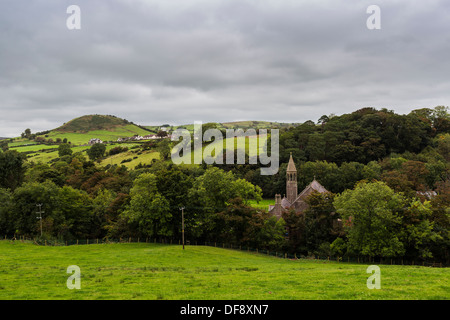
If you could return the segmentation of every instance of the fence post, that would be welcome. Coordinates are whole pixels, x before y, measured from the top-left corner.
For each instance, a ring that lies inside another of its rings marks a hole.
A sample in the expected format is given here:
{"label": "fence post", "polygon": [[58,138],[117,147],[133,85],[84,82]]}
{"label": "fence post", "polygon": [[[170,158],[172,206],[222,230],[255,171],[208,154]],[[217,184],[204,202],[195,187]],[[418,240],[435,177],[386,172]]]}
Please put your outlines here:
{"label": "fence post", "polygon": [[79,244],[79,240],[77,238],[77,246]]}
{"label": "fence post", "polygon": [[86,240],[86,244],[89,244],[88,239]]}

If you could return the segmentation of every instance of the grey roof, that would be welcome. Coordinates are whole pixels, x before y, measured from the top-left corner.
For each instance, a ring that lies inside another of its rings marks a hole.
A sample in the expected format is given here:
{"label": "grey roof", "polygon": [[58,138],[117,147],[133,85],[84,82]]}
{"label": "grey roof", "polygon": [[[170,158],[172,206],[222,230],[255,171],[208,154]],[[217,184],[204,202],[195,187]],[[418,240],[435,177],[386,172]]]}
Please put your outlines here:
{"label": "grey roof", "polygon": [[286,197],[284,197],[281,202],[281,206],[284,208],[292,207],[291,206],[292,204],[290,203]]}
{"label": "grey roof", "polygon": [[314,179],[297,197],[297,198],[294,202],[298,200],[300,198],[306,193],[312,189],[320,193],[324,193],[329,191],[323,187],[318,181]]}

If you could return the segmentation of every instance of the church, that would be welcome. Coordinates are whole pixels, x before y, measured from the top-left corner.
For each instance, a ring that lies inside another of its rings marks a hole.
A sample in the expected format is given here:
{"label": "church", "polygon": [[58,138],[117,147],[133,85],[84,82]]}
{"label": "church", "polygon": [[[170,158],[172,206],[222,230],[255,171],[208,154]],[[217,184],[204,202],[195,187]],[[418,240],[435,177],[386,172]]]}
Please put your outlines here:
{"label": "church", "polygon": [[282,217],[283,212],[293,209],[298,213],[302,213],[308,208],[308,204],[305,201],[309,195],[315,191],[320,193],[324,193],[328,192],[319,182],[314,179],[300,194],[298,194],[297,185],[297,172],[291,153],[286,172],[286,194],[282,199],[280,194],[275,194],[275,205],[269,205],[269,213],[276,216],[278,218]]}

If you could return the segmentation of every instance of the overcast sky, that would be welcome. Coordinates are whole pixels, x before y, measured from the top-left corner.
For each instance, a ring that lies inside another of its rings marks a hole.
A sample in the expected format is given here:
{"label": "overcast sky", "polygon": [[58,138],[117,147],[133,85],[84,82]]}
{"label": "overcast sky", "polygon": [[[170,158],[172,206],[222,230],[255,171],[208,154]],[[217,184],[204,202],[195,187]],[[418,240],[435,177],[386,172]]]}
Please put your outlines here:
{"label": "overcast sky", "polygon": [[[342,114],[364,107],[387,108],[403,115],[418,108],[450,104],[450,0],[396,1],[333,0],[325,1],[275,0],[94,0],[33,0],[0,0],[0,136],[17,136],[28,127],[34,132],[55,128],[76,117],[88,114],[112,114],[143,125],[182,124],[203,121],[265,120],[287,122],[317,121],[321,115]],[[68,5],[77,4],[81,10],[81,30],[69,30],[66,25]],[[369,30],[365,24],[370,15],[365,11],[373,3],[381,8],[381,30]]]}

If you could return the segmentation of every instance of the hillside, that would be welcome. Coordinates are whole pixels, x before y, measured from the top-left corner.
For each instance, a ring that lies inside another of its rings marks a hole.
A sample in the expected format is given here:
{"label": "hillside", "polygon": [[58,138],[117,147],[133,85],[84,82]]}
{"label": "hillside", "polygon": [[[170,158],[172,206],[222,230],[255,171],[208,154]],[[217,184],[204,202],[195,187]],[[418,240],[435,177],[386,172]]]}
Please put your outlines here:
{"label": "hillside", "polygon": [[79,117],[72,120],[55,129],[54,131],[70,133],[78,132],[82,133],[86,133],[92,131],[101,130],[114,131],[115,128],[123,126],[130,124],[127,120],[119,118],[114,116],[106,115],[84,115],[86,116]]}
{"label": "hillside", "polygon": [[[12,142],[8,142],[8,147],[13,150],[26,154],[28,159],[36,163],[39,162],[48,163],[58,158],[58,145],[62,142],[67,142],[71,144],[73,153],[80,152],[87,157],[86,152],[89,148],[88,143],[92,138],[97,138],[105,142],[110,142],[107,146],[107,151],[113,148],[116,141],[120,138],[132,137],[136,135],[143,136],[153,133],[147,129],[124,119],[109,115],[86,115],[72,120],[55,129],[33,134],[29,137],[14,138]],[[147,151],[136,161],[136,154],[130,150],[110,158],[104,159],[103,164],[121,164],[124,160],[126,166],[132,168],[141,162],[148,162],[155,158],[159,157],[159,153]],[[122,144],[122,146],[130,148],[140,143],[136,142],[133,144]]]}
{"label": "hillside", "polygon": [[40,133],[37,140],[42,139],[56,141],[59,139],[63,140],[66,139],[72,143],[72,145],[83,145],[88,143],[90,139],[97,138],[106,141],[115,141],[119,138],[126,137],[130,137],[136,135],[146,135],[151,133],[145,128],[137,125],[124,119],[109,115],[86,115],[72,120],[55,129]]}
{"label": "hillside", "polygon": [[[220,130],[233,129],[241,129],[245,130],[252,129],[258,130],[259,129],[274,129],[291,128],[299,125],[301,123],[283,123],[279,122],[259,121],[234,121],[232,122],[215,123],[217,128]],[[184,128],[188,130],[192,133],[194,129],[194,124],[190,124],[176,125],[172,126],[168,125],[170,130],[174,130],[178,128]],[[159,126],[145,126],[145,128],[157,132],[161,127]],[[204,125],[207,123],[203,123]]]}

